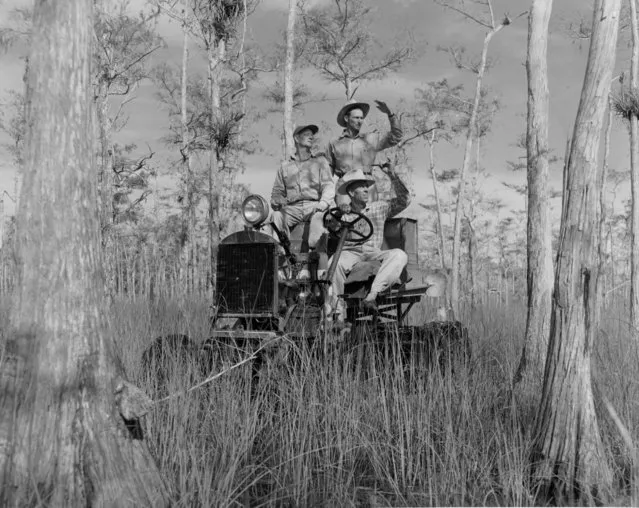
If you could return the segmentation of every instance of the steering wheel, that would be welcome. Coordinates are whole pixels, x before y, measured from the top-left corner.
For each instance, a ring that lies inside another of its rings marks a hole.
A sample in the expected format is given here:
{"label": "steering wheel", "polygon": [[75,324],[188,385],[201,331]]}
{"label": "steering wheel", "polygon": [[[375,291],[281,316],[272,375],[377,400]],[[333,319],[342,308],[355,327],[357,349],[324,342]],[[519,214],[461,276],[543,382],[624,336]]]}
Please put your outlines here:
{"label": "steering wheel", "polygon": [[[360,245],[366,242],[373,235],[374,227],[370,219],[361,213],[352,211],[345,215],[337,206],[326,211],[323,217],[323,220],[331,236],[339,238],[341,231],[346,227],[349,231],[346,241],[353,245]],[[361,224],[369,230],[363,232],[354,226]],[[346,215],[353,215],[356,217],[351,220],[345,218]],[[337,224],[337,228],[330,227],[330,221]]]}

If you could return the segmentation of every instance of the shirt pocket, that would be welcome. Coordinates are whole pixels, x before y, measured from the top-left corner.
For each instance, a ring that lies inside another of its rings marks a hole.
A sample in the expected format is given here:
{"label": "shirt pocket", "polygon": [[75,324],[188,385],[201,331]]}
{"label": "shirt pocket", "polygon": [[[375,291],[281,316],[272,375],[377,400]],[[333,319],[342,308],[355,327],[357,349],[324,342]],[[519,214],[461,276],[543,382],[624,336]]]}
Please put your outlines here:
{"label": "shirt pocket", "polygon": [[306,199],[318,199],[319,195],[319,176],[317,173],[317,168],[313,166],[308,168],[304,171],[300,171],[299,180],[300,190]]}
{"label": "shirt pocket", "polygon": [[314,187],[318,187],[320,183],[320,174],[321,168],[319,164],[312,164],[309,168],[305,179],[308,183],[310,185]]}
{"label": "shirt pocket", "polygon": [[294,170],[289,169],[286,173],[284,177],[285,184],[287,189],[293,190],[297,190],[299,185],[299,173],[296,169]]}

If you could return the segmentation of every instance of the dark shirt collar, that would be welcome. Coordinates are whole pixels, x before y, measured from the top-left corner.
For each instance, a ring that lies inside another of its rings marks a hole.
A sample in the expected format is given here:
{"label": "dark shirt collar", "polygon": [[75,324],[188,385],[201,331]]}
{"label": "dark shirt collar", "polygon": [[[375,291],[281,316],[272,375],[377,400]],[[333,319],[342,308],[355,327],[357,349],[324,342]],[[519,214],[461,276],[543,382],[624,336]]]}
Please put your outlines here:
{"label": "dark shirt collar", "polygon": [[341,134],[340,139],[347,137],[347,138],[356,139],[362,136],[363,134],[361,130],[355,136],[351,136],[348,131],[347,129],[344,129]]}
{"label": "dark shirt collar", "polygon": [[[318,157],[323,154],[321,153],[323,152],[315,152],[311,151],[308,159],[307,160],[313,159]],[[304,162],[300,160],[299,160],[296,154],[292,154],[290,157],[289,161],[295,161]]]}
{"label": "dark shirt collar", "polygon": [[359,209],[359,213],[365,212],[369,211],[370,205],[370,203],[366,203],[368,204],[363,208],[360,211]]}

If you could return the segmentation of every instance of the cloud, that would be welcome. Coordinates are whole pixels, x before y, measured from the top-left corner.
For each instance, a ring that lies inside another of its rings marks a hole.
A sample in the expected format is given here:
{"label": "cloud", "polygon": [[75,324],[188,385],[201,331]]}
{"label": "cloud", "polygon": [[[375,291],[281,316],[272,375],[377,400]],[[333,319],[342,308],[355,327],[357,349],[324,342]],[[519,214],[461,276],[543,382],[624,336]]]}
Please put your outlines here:
{"label": "cloud", "polygon": [[[283,10],[287,11],[289,7],[289,0],[265,0],[260,6],[265,10]],[[305,0],[305,7],[314,7],[325,4],[329,4],[332,0]]]}

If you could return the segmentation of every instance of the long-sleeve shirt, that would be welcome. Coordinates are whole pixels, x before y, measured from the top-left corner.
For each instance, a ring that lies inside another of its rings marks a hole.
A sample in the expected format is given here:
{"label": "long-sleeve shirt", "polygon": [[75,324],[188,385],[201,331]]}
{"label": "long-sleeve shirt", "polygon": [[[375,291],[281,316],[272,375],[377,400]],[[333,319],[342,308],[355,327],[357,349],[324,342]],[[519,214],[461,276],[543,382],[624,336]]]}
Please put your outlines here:
{"label": "long-sleeve shirt", "polygon": [[390,124],[390,131],[383,135],[377,131],[368,133],[359,133],[352,138],[345,128],[340,137],[330,141],[327,148],[327,159],[334,175],[341,177],[349,171],[360,168],[369,175],[372,171],[372,165],[378,152],[396,145],[401,141],[402,132],[399,120],[394,114],[389,118]]}
{"label": "long-sleeve shirt", "polygon": [[[373,235],[363,245],[350,245],[346,242],[345,250],[360,252],[364,252],[374,250],[380,250],[382,246],[384,238],[384,228],[386,220],[398,214],[407,208],[410,203],[410,192],[403,182],[394,172],[389,175],[395,196],[395,197],[388,200],[380,200],[369,204],[361,213],[371,220],[373,227]],[[362,219],[355,226],[361,233],[366,234],[368,231],[368,226]]]}
{"label": "long-sleeve shirt", "polygon": [[335,187],[328,162],[324,155],[318,155],[301,162],[294,155],[288,162],[283,162],[278,172],[272,189],[271,202],[281,202],[289,205],[301,201],[320,201],[325,202],[327,208],[335,197]]}

